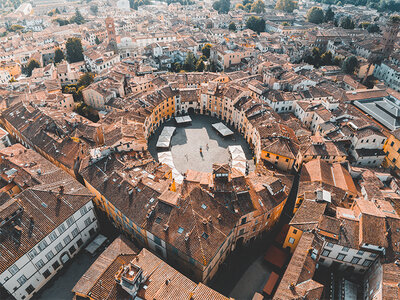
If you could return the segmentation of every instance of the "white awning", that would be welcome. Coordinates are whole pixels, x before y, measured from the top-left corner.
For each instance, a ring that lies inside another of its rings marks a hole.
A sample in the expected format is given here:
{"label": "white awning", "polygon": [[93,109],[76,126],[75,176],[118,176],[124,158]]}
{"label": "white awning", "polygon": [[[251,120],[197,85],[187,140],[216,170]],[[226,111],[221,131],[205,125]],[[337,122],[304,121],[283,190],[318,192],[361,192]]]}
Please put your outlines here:
{"label": "white awning", "polygon": [[226,126],[221,122],[213,124],[212,123],[212,127],[219,132],[222,136],[227,137],[225,136],[233,135],[233,131],[232,131]]}
{"label": "white awning", "polygon": [[158,148],[169,148],[171,141],[171,139],[174,133],[176,128],[174,127],[169,126],[165,126],[162,131],[158,139],[156,146]]}
{"label": "white awning", "polygon": [[175,117],[175,120],[177,124],[180,124],[189,123],[193,120],[189,117],[191,116],[186,115],[186,116]]}

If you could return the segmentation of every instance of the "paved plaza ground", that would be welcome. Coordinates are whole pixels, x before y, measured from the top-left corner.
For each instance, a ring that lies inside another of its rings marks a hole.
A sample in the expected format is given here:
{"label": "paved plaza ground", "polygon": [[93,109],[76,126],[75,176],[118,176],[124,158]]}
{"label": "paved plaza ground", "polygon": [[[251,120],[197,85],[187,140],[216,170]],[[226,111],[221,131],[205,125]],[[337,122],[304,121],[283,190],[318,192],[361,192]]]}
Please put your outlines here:
{"label": "paved plaza ground", "polygon": [[94,262],[101,253],[101,252],[95,256],[91,256],[82,249],[71,262],[57,273],[53,279],[49,282],[43,290],[33,297],[33,300],[71,300],[73,297],[72,289],[79,280]]}
{"label": "paved plaza ground", "polygon": [[[248,144],[240,134],[230,127],[230,129],[234,131],[234,135],[226,138],[220,136],[216,130],[212,128],[212,124],[220,122],[220,120],[209,116],[199,115],[191,115],[192,121],[191,125],[176,125],[174,119],[165,122],[149,139],[149,150],[155,159],[158,159],[157,152],[171,151],[176,169],[183,174],[189,169],[205,172],[212,172],[212,163],[228,163],[230,156],[228,150],[228,146],[235,145],[241,145],[248,161],[250,171],[254,170],[254,164],[252,158],[252,154]],[[170,149],[156,149],[156,144],[160,133],[164,126],[175,126],[176,130],[174,136],[172,137]],[[200,146],[202,150],[203,155],[200,154]]]}

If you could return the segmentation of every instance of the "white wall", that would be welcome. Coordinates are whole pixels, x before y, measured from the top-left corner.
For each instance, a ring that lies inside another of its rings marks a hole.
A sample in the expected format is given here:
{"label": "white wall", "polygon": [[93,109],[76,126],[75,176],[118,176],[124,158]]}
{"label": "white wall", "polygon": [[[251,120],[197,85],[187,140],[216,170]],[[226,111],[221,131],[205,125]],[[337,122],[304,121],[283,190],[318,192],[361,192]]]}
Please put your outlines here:
{"label": "white wall", "polygon": [[[28,299],[53,277],[63,265],[60,259],[67,251],[70,258],[76,255],[90,238],[89,230],[93,229],[96,233],[98,226],[97,220],[94,213],[92,200],[85,205],[87,211],[83,216],[80,209],[73,214],[73,223],[68,227],[67,220],[62,223],[67,229],[60,234],[59,226],[43,239],[47,242],[48,246],[41,251],[38,248],[38,244],[27,253],[20,258],[15,264],[18,267],[19,271],[13,275],[9,270],[11,267],[0,275],[0,284],[11,294],[17,299]],[[23,275],[26,277],[27,281],[21,285],[17,281]],[[25,291],[31,284],[34,288],[34,291],[29,294]],[[32,258],[28,255],[34,248],[38,254]],[[50,275],[47,279],[42,275],[46,270],[50,270]],[[50,249],[54,255],[50,260],[46,258],[46,254],[50,253]],[[55,232],[58,238],[52,241],[49,236]],[[43,259],[44,265],[38,269],[36,264]],[[56,270],[52,266],[57,260],[60,265]],[[69,250],[72,245],[76,248],[75,252],[71,254]],[[64,240],[68,236],[72,239],[66,244]],[[60,242],[63,248],[56,250],[56,247]],[[83,243],[81,246],[76,245],[81,238]],[[73,236],[74,229],[78,230],[77,236]],[[85,224],[86,219],[89,219],[91,223]]]}

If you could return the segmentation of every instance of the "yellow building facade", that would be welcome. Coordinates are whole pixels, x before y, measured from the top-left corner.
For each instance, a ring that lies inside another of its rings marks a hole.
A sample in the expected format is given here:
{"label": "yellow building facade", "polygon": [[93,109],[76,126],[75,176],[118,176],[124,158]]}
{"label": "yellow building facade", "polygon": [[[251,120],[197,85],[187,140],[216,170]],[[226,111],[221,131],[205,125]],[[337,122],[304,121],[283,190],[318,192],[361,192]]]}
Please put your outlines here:
{"label": "yellow building facade", "polygon": [[389,137],[386,142],[383,149],[386,154],[385,161],[384,159],[383,165],[384,167],[391,168],[396,170],[400,170],[400,138],[399,134],[400,132],[396,131],[394,131]]}

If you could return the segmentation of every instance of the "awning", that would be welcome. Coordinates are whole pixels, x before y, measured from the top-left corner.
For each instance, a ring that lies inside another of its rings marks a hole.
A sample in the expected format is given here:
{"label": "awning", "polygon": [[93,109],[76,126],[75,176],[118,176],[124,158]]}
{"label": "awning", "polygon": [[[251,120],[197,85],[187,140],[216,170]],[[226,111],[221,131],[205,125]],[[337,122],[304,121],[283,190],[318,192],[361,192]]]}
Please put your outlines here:
{"label": "awning", "polygon": [[182,124],[189,123],[193,120],[189,117],[191,116],[187,116],[187,115],[185,116],[175,117],[175,120],[177,124]]}
{"label": "awning", "polygon": [[227,136],[233,135],[233,131],[232,131],[226,126],[221,122],[213,124],[212,123],[212,127],[219,132],[222,136],[226,137]]}

